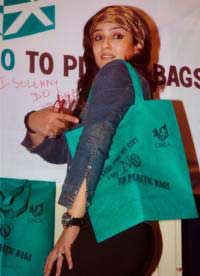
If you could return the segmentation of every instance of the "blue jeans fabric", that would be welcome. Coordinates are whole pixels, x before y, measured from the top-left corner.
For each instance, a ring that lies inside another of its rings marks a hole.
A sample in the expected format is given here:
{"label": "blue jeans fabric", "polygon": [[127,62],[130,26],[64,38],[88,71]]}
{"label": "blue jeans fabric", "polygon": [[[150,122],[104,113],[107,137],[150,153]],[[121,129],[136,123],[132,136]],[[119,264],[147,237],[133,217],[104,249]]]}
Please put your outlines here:
{"label": "blue jeans fabric", "polygon": [[[30,140],[27,134],[22,144],[30,150],[30,152],[38,154],[47,161],[56,164],[68,163],[67,174],[62,188],[62,192],[59,201],[60,204],[70,208],[78,192],[81,184],[86,177],[87,189],[87,205],[89,206],[91,199],[93,195],[104,165],[104,163],[109,153],[109,149],[112,142],[112,138],[120,121],[128,109],[134,102],[134,91],[129,74],[123,60],[115,60],[105,65],[97,74],[92,85],[92,93],[81,114],[81,123],[77,127],[84,126],[76,152],[73,158],[70,156],[65,139],[63,135],[54,139],[47,138],[42,144],[37,147],[32,149]],[[150,99],[150,90],[147,81],[141,76],[141,83],[145,99]]]}

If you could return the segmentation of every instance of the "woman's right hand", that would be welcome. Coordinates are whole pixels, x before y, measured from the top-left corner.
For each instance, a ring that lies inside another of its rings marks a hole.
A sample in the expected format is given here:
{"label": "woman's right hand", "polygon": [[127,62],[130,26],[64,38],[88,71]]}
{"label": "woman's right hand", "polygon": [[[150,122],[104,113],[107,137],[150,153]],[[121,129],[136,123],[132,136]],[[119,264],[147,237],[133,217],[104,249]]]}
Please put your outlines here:
{"label": "woman's right hand", "polygon": [[37,134],[40,136],[53,138],[54,137],[60,134],[65,130],[67,129],[67,126],[69,122],[77,124],[79,121],[79,119],[69,114],[63,113],[59,113],[54,109],[53,111],[52,107],[48,107],[43,109],[42,109],[35,112],[31,113],[28,120],[28,124],[31,129]]}
{"label": "woman's right hand", "polygon": [[51,272],[54,263],[57,259],[56,270],[56,276],[60,276],[64,258],[66,258],[67,263],[70,271],[73,267],[73,261],[71,251],[73,244],[77,238],[79,234],[80,230],[80,226],[73,226],[65,228],[64,229],[60,237],[52,250],[49,254],[46,261],[44,271],[44,276],[49,276]]}

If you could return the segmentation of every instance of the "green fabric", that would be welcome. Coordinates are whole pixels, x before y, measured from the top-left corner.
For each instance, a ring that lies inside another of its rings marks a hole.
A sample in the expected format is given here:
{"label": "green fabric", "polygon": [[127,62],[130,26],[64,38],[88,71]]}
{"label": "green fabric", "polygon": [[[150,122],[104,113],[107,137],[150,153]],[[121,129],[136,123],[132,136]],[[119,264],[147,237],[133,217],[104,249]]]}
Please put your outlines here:
{"label": "green fabric", "polygon": [[42,276],[43,274],[46,257],[53,246],[54,238],[55,187],[55,183],[53,182],[29,180],[24,180],[8,178],[0,178],[0,276],[14,276],[19,275],[28,276],[33,275]]}
{"label": "green fabric", "polygon": [[[140,82],[137,73],[129,63],[125,62],[133,83],[135,94],[135,104],[131,106],[120,123],[116,131],[109,153],[109,157],[106,161],[89,210],[90,219],[98,242],[102,241],[143,221],[188,218],[197,217],[197,213],[192,193],[191,184],[184,150],[172,102],[168,100],[144,100]],[[73,131],[66,133],[67,141],[74,152],[82,130],[75,130],[71,139]],[[75,140],[75,131],[77,135]]]}

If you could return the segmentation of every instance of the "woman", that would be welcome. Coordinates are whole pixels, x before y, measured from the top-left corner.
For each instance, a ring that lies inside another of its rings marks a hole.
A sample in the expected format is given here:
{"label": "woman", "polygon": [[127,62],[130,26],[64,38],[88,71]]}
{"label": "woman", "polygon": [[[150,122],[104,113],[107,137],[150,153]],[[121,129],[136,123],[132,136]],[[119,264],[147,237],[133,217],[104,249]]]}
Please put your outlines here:
{"label": "woman", "polygon": [[[62,218],[64,229],[54,248],[48,256],[45,267],[45,276],[52,275],[68,275],[69,271],[73,275],[138,275],[146,275],[151,259],[153,247],[153,234],[150,225],[146,223],[142,223],[97,245],[86,213],[94,192],[105,161],[107,157],[114,133],[121,119],[128,109],[134,103],[134,94],[129,76],[123,60],[127,60],[137,69],[141,76],[141,82],[146,100],[151,96],[148,84],[144,77],[148,78],[150,74],[147,69],[150,61],[151,42],[149,30],[147,24],[134,8],[127,6],[109,6],[101,10],[88,21],[84,29],[84,59],[86,67],[86,72],[79,81],[78,86],[80,97],[75,115],[83,108],[80,117],[84,130],[74,157],[67,155],[67,147],[63,133],[66,128],[67,122],[78,123],[78,118],[62,113],[58,113],[49,108],[30,113],[24,118],[28,130],[27,135],[23,143],[31,152],[38,154],[49,162],[60,164],[68,162],[68,170],[60,198],[59,203],[67,207],[67,211]],[[89,102],[85,103],[90,86],[92,89],[92,97]]]}

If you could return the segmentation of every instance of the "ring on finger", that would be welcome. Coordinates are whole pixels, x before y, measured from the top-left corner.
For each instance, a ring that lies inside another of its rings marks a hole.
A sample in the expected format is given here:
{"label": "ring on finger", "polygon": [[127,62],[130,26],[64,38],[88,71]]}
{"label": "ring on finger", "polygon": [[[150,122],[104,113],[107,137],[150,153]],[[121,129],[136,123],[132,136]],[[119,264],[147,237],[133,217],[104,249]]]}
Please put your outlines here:
{"label": "ring on finger", "polygon": [[57,258],[59,258],[63,256],[64,255],[60,252],[57,253]]}

